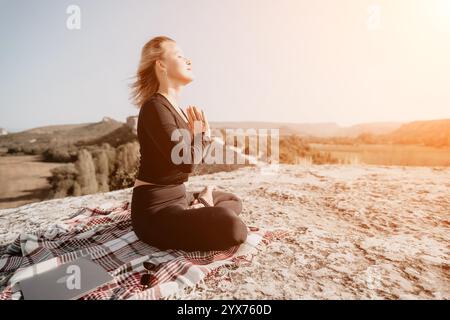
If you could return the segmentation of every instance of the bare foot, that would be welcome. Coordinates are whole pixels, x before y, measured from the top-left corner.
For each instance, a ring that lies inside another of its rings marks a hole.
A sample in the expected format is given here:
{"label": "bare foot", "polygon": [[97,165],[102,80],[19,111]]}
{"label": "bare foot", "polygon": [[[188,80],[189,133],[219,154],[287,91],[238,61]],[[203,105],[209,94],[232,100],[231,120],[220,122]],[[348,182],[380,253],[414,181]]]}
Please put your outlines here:
{"label": "bare foot", "polygon": [[215,186],[213,185],[208,185],[201,191],[197,199],[204,205],[209,207],[214,206],[214,204],[212,192],[214,190]]}

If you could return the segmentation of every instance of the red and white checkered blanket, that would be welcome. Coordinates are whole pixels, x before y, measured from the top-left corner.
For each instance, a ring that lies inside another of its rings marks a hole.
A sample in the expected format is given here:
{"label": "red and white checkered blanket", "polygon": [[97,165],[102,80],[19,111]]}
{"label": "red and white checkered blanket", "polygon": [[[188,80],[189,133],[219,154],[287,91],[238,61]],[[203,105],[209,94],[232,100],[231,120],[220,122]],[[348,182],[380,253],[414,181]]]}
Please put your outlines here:
{"label": "red and white checkered blanket", "polygon": [[[94,208],[82,207],[61,224],[56,224],[50,228],[30,233],[23,233],[6,249],[6,253],[0,258],[0,270],[3,280],[0,284],[0,299],[21,299],[22,296],[18,282],[28,277],[37,270],[47,270],[89,254],[94,262],[100,265],[114,277],[114,281],[82,297],[82,299],[160,299],[176,293],[185,288],[194,286],[206,276],[219,267],[245,260],[257,251],[257,245],[262,241],[267,244],[270,240],[269,232],[264,232],[255,227],[249,227],[249,233],[246,242],[223,251],[204,251],[188,252],[180,250],[160,250],[138,240],[131,226],[129,201],[125,201],[108,208],[98,207]],[[157,280],[150,288],[143,290],[140,284],[140,278],[146,271],[142,264],[145,260],[159,265],[155,275]]]}

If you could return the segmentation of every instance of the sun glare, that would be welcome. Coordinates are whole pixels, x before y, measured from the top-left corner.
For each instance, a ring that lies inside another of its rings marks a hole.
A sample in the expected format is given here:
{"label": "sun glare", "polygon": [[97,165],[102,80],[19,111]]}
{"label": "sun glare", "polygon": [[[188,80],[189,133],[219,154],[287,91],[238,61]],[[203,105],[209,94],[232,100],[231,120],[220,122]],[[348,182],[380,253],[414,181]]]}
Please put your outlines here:
{"label": "sun glare", "polygon": [[[433,11],[434,18],[434,25],[442,31],[445,31],[450,32],[450,0],[435,0]],[[430,3],[430,5],[432,4],[434,3]]]}

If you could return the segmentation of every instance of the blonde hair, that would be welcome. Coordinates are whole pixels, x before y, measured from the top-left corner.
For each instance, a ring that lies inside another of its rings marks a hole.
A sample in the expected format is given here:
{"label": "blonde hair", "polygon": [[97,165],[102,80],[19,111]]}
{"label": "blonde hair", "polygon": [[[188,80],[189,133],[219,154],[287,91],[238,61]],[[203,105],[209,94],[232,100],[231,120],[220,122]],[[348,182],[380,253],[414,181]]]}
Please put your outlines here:
{"label": "blonde hair", "polygon": [[133,104],[140,108],[152,95],[158,91],[160,84],[155,71],[155,64],[157,60],[162,58],[164,50],[161,46],[162,43],[166,41],[171,41],[175,42],[174,40],[166,36],[157,36],[146,43],[142,49],[141,53],[141,57],[136,76],[133,78],[137,79],[129,86],[132,88],[131,99],[133,100]]}

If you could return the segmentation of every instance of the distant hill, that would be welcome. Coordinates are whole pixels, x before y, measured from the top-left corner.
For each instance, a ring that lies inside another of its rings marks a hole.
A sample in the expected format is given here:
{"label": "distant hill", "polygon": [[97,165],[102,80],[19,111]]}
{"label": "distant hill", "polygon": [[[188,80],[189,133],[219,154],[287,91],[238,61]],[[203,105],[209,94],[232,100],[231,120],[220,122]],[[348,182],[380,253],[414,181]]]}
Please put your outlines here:
{"label": "distant hill", "polygon": [[398,122],[387,122],[365,123],[346,127],[340,126],[335,123],[287,123],[265,122],[211,122],[211,127],[215,129],[222,129],[227,128],[234,129],[241,128],[245,129],[250,128],[260,129],[265,128],[267,129],[280,128],[280,135],[287,135],[296,134],[302,136],[312,136],[325,138],[330,137],[357,137],[360,133],[381,134],[386,134],[400,127],[402,123]]}
{"label": "distant hill", "polygon": [[390,143],[407,144],[414,144],[438,147],[450,147],[450,119],[438,119],[440,120],[417,121],[404,124],[399,128],[391,133],[384,136]]}
{"label": "distant hill", "polygon": [[227,128],[234,129],[241,128],[245,129],[252,128],[258,129],[265,128],[269,129],[276,128],[280,128],[280,135],[287,135],[296,134],[303,137],[332,138],[357,138],[361,135],[371,136],[372,143],[411,144],[438,147],[450,147],[450,119],[439,119],[441,120],[416,121],[407,123],[393,122],[384,122],[364,123],[346,127],[340,126],[335,123],[286,123],[264,122],[211,122],[211,127],[215,129],[223,129]]}
{"label": "distant hill", "polygon": [[76,146],[101,145],[106,142],[113,147],[117,147],[121,145],[138,139],[136,135],[128,125],[123,124],[116,129],[105,134],[99,137],[95,137],[92,139],[86,139],[75,143]]}
{"label": "distant hill", "polygon": [[[417,121],[403,124],[399,122],[384,122],[364,123],[346,127],[333,123],[288,123],[266,122],[210,122],[212,129],[223,129],[227,128],[234,129],[241,128],[268,129],[279,128],[281,136],[296,134],[300,136],[324,138],[338,137],[355,138],[362,134],[374,135],[380,143],[415,144],[433,146],[450,146],[450,119],[443,120]],[[11,133],[0,136],[0,149],[10,148],[18,150],[23,149],[36,149],[38,153],[51,145],[63,145],[72,144],[79,146],[107,143],[114,147],[132,140],[136,138],[136,132],[137,118],[135,116],[127,118],[127,123],[120,122],[105,116],[100,122],[79,124],[55,125],[35,128],[19,132]]]}
{"label": "distant hill", "polygon": [[60,125],[47,126],[35,128],[15,133],[11,133],[0,137],[0,148],[31,148],[42,149],[51,145],[59,145],[83,143],[104,137],[122,127],[126,125],[125,124],[110,118],[105,117],[102,121],[93,123]]}
{"label": "distant hill", "polygon": [[55,125],[39,127],[34,128],[22,131],[17,133],[17,137],[23,134],[52,134],[59,133],[70,130],[82,128],[89,124],[83,123],[85,124],[73,124],[59,125]]}
{"label": "distant hill", "polygon": [[387,134],[399,128],[403,124],[400,122],[376,122],[374,123],[366,123],[354,125],[353,126],[340,128],[336,135],[337,136],[356,137],[363,133],[367,133],[375,135]]}

